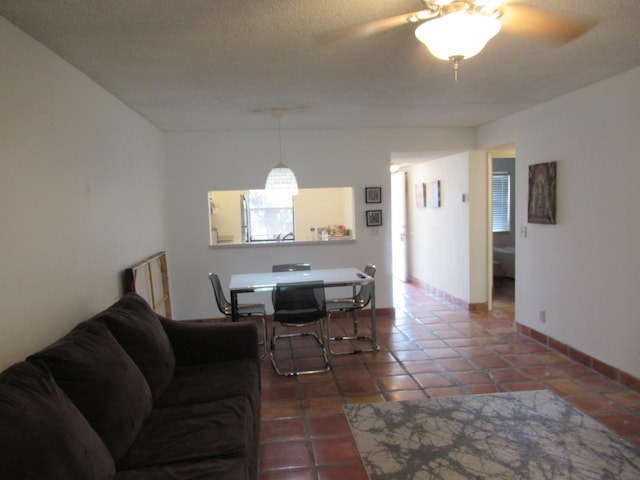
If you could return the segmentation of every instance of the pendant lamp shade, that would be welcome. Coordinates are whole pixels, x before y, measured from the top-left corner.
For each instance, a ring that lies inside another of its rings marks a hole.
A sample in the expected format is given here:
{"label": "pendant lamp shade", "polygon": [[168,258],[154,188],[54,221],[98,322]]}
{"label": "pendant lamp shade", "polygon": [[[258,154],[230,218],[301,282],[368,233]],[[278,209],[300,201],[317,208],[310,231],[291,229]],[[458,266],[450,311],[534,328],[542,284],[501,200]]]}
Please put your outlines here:
{"label": "pendant lamp shade", "polygon": [[298,195],[298,187],[297,180],[294,173],[291,169],[280,162],[279,164],[272,168],[267,177],[265,185],[265,189],[268,190],[291,191],[291,195]]}
{"label": "pendant lamp shade", "polygon": [[479,53],[494,36],[499,32],[501,25],[497,18],[482,14],[459,11],[423,23],[415,31],[416,38],[425,44],[434,56],[443,60],[466,59],[474,56]]}
{"label": "pendant lamp shade", "polygon": [[279,156],[280,162],[274,167],[270,171],[267,177],[265,185],[265,190],[277,191],[294,195],[298,195],[298,184],[294,172],[288,167],[282,163],[282,146],[281,125],[282,109],[274,109],[273,113],[276,117],[278,121]]}

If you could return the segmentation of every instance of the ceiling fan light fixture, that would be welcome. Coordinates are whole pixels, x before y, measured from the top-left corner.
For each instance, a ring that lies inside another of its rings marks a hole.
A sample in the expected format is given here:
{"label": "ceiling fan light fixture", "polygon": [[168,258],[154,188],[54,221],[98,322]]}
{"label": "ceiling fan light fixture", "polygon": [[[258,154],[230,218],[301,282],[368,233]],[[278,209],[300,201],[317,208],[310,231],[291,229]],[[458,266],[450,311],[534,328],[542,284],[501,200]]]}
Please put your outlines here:
{"label": "ceiling fan light fixture", "polygon": [[470,13],[466,11],[461,11],[444,15],[435,19],[427,21],[419,26],[414,32],[418,40],[425,44],[431,53],[436,57],[443,60],[464,59],[472,57],[479,53],[486,45],[500,30],[501,25],[496,17],[480,13]]}

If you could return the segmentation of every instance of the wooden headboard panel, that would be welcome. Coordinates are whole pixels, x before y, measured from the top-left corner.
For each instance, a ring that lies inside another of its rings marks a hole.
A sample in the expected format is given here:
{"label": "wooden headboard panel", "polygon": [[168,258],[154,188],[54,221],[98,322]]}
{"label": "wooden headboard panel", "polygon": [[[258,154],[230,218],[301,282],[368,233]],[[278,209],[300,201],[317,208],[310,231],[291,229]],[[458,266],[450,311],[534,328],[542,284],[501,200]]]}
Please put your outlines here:
{"label": "wooden headboard panel", "polygon": [[145,259],[139,263],[125,270],[124,275],[124,289],[125,293],[133,292],[137,293],[146,300],[155,312],[168,318],[171,318],[171,306],[168,275],[166,256],[165,252],[163,251]]}

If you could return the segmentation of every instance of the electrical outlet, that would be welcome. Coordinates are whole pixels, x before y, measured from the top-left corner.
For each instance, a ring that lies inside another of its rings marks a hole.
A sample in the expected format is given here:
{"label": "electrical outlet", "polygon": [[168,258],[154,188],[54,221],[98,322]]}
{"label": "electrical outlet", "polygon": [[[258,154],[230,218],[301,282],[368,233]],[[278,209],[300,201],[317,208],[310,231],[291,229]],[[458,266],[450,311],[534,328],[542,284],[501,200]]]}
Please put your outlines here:
{"label": "electrical outlet", "polygon": [[539,310],[538,315],[538,319],[540,323],[546,323],[546,311],[544,310]]}

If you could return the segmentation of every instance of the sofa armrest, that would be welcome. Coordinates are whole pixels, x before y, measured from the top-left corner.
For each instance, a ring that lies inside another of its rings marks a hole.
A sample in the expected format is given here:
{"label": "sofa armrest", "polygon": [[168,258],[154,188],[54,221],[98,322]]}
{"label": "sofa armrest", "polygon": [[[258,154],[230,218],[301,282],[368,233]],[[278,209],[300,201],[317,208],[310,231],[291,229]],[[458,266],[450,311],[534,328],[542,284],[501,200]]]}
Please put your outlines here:
{"label": "sofa armrest", "polygon": [[174,350],[177,365],[192,365],[242,359],[254,359],[259,363],[258,331],[255,322],[247,321],[228,323],[208,323],[197,321],[178,321],[159,316],[161,322],[168,336]]}

